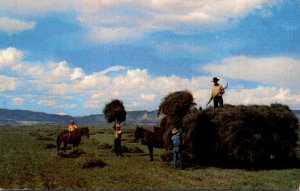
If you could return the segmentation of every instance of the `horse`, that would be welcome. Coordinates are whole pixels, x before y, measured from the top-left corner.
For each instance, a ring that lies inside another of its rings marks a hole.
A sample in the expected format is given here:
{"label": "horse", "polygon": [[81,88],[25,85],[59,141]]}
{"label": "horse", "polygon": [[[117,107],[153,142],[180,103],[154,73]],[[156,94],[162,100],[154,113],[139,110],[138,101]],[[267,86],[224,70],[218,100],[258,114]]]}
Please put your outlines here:
{"label": "horse", "polygon": [[139,139],[141,139],[141,144],[143,145],[147,145],[148,147],[150,157],[150,161],[153,161],[153,148],[162,148],[164,147],[163,140],[163,129],[158,127],[154,127],[154,132],[147,130],[142,127],[137,126],[137,127],[134,134],[135,140],[136,141]]}
{"label": "horse", "polygon": [[74,131],[70,133],[72,133],[71,140],[68,140],[68,137],[69,131],[64,131],[59,134],[56,141],[57,145],[58,152],[60,149],[61,143],[64,142],[63,150],[65,151],[66,149],[67,144],[73,144],[73,147],[75,147],[79,145],[81,140],[81,137],[85,135],[88,139],[89,137],[89,131],[88,127],[82,127],[84,128],[79,128],[74,130]]}

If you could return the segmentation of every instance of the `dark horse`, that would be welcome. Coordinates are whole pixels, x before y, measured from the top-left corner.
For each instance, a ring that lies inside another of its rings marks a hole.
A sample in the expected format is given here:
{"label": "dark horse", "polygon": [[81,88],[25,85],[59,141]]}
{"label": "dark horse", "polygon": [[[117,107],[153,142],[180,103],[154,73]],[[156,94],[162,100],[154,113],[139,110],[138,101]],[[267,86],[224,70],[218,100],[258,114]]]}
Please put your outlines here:
{"label": "dark horse", "polygon": [[64,143],[63,149],[65,152],[67,144],[73,144],[73,148],[74,147],[79,145],[81,140],[81,136],[86,135],[88,139],[89,137],[89,131],[88,127],[82,127],[84,128],[79,128],[74,130],[72,133],[71,140],[68,140],[68,131],[64,131],[59,134],[57,138],[57,148],[59,152],[61,144],[63,141]]}
{"label": "dark horse", "polygon": [[158,127],[154,127],[154,132],[152,132],[141,127],[137,126],[136,130],[135,131],[135,141],[138,141],[136,140],[141,139],[141,144],[143,145],[147,145],[148,147],[150,157],[150,161],[153,161],[153,148],[163,148],[164,144],[163,143],[163,129]]}

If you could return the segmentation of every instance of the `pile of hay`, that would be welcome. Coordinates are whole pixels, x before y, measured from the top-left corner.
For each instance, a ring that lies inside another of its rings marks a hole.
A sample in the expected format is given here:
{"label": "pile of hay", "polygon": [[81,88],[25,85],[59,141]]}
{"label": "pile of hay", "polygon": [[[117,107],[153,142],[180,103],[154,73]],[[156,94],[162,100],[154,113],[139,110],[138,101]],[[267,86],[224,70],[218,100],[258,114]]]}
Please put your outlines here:
{"label": "pile of hay", "polygon": [[107,165],[103,160],[99,159],[92,159],[88,160],[84,163],[82,164],[82,168],[92,168],[96,167],[101,168],[105,167]]}
{"label": "pile of hay", "polygon": [[116,99],[106,104],[103,110],[104,115],[106,120],[110,123],[115,121],[122,122],[126,120],[126,113],[125,108],[122,101]]}
{"label": "pile of hay", "polygon": [[[164,145],[168,152],[172,148],[171,135],[172,128],[177,127],[182,127],[183,135],[183,145],[184,155],[188,157],[190,161],[200,164],[209,163],[213,161],[218,161],[224,164],[234,164],[241,167],[254,167],[263,168],[288,163],[297,159],[299,121],[289,107],[281,104],[272,104],[269,106],[263,105],[237,106],[225,105],[223,108],[199,110],[193,107],[193,99],[191,94],[185,90],[181,92],[176,92],[167,96],[160,105],[159,112],[165,114],[164,118],[161,121],[160,125],[164,132],[163,137]],[[169,160],[169,156],[165,154],[163,159]]]}
{"label": "pile of hay", "polygon": [[290,161],[297,157],[299,122],[294,113],[290,110],[288,106],[279,104],[272,104],[269,106],[264,105],[236,106],[226,107],[222,109],[211,111],[210,110],[204,111],[210,118],[215,129],[216,134],[214,151],[217,158],[225,162],[239,164],[242,166],[249,166],[266,167],[270,165],[281,165]]}
{"label": "pile of hay", "polygon": [[183,117],[190,109],[191,107],[195,105],[193,96],[192,95],[189,91],[185,90],[186,91],[179,91],[172,93],[171,93],[165,97],[159,107],[158,114],[159,116],[161,113],[168,116],[180,117]]}
{"label": "pile of hay", "polygon": [[83,154],[86,154],[86,152],[82,150],[78,149],[76,149],[70,152],[59,152],[58,155],[65,158],[75,158],[79,157]]}
{"label": "pile of hay", "polygon": [[164,114],[164,116],[161,121],[160,123],[160,127],[164,130],[163,137],[164,146],[167,150],[172,148],[171,136],[171,132],[173,128],[181,128],[182,126],[182,120],[183,118],[193,107],[195,105],[193,96],[192,95],[189,91],[185,90],[186,91],[179,91],[168,94],[163,100],[159,106],[158,115],[163,114]]}

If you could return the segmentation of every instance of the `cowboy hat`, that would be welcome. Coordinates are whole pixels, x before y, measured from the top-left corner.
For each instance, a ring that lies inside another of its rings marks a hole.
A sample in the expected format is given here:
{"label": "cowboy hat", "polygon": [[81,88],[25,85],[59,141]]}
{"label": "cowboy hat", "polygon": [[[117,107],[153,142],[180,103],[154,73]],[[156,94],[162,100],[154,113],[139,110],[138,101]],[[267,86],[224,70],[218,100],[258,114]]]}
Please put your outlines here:
{"label": "cowboy hat", "polygon": [[174,134],[178,132],[178,129],[177,128],[173,128],[172,130],[172,134]]}
{"label": "cowboy hat", "polygon": [[216,77],[214,77],[212,82],[213,82],[221,80]]}

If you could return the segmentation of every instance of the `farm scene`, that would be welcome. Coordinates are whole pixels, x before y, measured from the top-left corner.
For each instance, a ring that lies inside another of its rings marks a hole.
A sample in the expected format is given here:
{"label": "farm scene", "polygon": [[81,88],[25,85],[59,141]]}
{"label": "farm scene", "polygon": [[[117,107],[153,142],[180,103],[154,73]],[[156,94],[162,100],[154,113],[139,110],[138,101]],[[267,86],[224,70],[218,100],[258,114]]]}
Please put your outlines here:
{"label": "farm scene", "polygon": [[86,0],[0,0],[0,190],[296,190],[300,190],[300,16],[300,0]]}
{"label": "farm scene", "polygon": [[[194,107],[193,96],[189,91],[180,91],[169,94],[165,97],[159,107],[158,115],[164,115],[159,126],[139,126],[127,125],[123,126],[126,119],[126,111],[121,100],[113,100],[102,109],[106,120],[113,125],[99,126],[78,126],[71,134],[71,138],[67,138],[69,132],[64,125],[53,125],[1,126],[1,179],[0,186],[5,189],[17,188],[46,189],[149,189],[276,189],[292,189],[299,183],[299,121],[287,106],[278,104],[273,104],[269,106],[258,105],[248,106],[235,106],[227,105],[215,108],[211,107],[203,110]],[[176,146],[172,144],[172,135],[175,127],[182,132],[182,140],[180,165],[174,166],[174,150]],[[72,119],[70,125],[75,123]]]}

